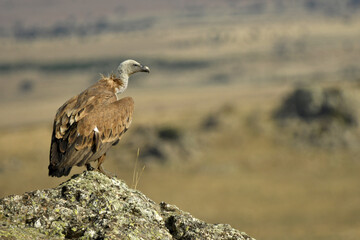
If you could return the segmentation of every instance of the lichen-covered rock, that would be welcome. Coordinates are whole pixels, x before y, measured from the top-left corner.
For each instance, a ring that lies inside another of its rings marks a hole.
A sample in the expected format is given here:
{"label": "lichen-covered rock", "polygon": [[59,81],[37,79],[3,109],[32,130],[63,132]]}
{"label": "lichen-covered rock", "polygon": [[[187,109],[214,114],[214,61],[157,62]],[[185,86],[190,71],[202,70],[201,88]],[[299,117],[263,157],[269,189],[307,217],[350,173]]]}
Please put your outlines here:
{"label": "lichen-covered rock", "polygon": [[167,204],[163,202],[159,204],[161,208],[161,213],[165,221],[166,226],[169,231],[174,239],[180,240],[201,239],[225,239],[229,240],[236,239],[249,240],[253,239],[245,233],[234,229],[228,224],[209,224],[202,221],[193,217],[188,213],[184,212],[180,210],[175,206]]}
{"label": "lichen-covered rock", "polygon": [[181,211],[176,207],[165,203],[157,204],[138,191],[128,188],[124,182],[114,178],[109,178],[101,173],[95,172],[85,172],[72,178],[53,189],[39,190],[21,195],[8,196],[0,200],[0,239],[252,239],[244,233],[238,231],[225,224],[208,224],[193,217],[189,214]]}

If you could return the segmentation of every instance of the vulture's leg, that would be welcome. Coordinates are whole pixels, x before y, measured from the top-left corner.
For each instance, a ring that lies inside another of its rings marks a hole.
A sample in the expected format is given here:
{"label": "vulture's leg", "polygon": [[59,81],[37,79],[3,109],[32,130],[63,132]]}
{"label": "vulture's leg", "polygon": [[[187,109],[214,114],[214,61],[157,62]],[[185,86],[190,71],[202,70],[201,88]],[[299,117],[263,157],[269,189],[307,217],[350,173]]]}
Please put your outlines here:
{"label": "vulture's leg", "polygon": [[107,171],[101,166],[104,161],[105,161],[106,153],[105,154],[101,156],[98,160],[97,170],[102,173],[111,178],[112,177],[116,177],[116,175],[112,173]]}
{"label": "vulture's leg", "polygon": [[93,171],[94,169],[89,162],[88,164],[87,162],[86,167],[87,171]]}

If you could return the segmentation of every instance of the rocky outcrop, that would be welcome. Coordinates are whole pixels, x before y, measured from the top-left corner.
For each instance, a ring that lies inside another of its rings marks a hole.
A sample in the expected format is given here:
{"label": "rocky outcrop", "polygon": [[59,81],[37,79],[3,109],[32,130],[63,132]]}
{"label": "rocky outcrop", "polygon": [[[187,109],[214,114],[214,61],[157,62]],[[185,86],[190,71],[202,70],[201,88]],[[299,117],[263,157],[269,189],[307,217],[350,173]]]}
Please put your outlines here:
{"label": "rocky outcrop", "polygon": [[95,171],[88,171],[74,176],[54,189],[38,190],[20,195],[9,196],[0,200],[0,239],[185,239],[237,239],[248,240],[253,239],[246,234],[232,228],[226,224],[209,224],[195,218],[188,213],[182,211],[175,206],[163,202],[157,204],[138,191],[130,188],[122,181],[115,178],[110,178]]}

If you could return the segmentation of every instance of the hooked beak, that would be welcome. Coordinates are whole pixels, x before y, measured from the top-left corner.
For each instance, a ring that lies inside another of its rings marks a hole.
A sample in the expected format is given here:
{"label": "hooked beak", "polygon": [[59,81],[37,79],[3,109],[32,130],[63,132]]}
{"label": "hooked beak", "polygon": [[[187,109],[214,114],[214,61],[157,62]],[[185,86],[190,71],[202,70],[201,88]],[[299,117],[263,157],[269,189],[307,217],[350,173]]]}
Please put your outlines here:
{"label": "hooked beak", "polygon": [[141,66],[141,72],[145,72],[149,73],[150,71],[149,67],[145,66]]}

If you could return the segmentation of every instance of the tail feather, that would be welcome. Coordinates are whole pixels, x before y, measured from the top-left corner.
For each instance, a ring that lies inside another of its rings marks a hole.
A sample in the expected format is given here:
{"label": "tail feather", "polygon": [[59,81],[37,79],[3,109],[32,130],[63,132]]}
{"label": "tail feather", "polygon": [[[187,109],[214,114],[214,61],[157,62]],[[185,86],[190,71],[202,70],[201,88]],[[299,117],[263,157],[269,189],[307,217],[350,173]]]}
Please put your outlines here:
{"label": "tail feather", "polygon": [[49,170],[49,176],[56,177],[68,176],[72,168],[73,167],[69,167],[59,168],[50,164],[48,168]]}
{"label": "tail feather", "polygon": [[58,145],[59,147],[59,142],[54,136],[54,134],[53,134],[50,151],[50,162],[48,167],[49,171],[48,175],[54,177],[59,177],[66,176],[70,173],[72,166],[61,166],[62,159],[63,157],[63,155],[60,150],[59,152]]}

